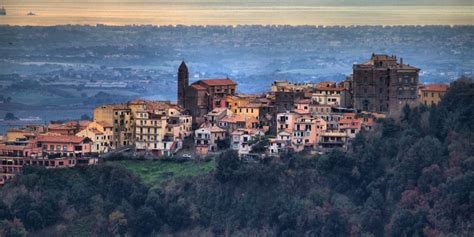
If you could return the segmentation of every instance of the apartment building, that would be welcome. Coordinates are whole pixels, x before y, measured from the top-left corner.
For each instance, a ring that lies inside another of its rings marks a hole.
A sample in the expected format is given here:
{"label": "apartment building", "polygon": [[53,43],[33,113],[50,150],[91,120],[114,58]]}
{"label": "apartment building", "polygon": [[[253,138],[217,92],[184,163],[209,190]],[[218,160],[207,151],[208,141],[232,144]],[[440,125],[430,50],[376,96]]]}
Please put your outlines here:
{"label": "apartment building", "polygon": [[239,129],[231,133],[231,149],[237,151],[238,155],[241,157],[245,156],[251,153],[253,145],[255,145],[254,141],[259,137],[264,136],[265,134],[262,130],[258,129]]}
{"label": "apartment building", "polygon": [[425,105],[429,106],[438,104],[441,100],[441,99],[447,91],[449,89],[449,85],[445,84],[429,84],[427,85],[423,85],[419,86],[418,91],[418,95],[419,103]]}

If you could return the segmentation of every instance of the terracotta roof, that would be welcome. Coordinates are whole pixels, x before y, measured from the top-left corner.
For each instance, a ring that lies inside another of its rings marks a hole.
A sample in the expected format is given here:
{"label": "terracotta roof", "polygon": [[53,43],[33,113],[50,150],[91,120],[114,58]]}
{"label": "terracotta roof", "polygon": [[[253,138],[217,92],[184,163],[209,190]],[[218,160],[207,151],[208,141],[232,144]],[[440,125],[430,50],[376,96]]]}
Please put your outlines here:
{"label": "terracotta roof", "polygon": [[88,120],[82,120],[80,121],[70,121],[65,124],[67,126],[78,126],[78,125],[82,127],[85,127],[90,123],[92,122]]}
{"label": "terracotta roof", "polygon": [[103,133],[98,130],[94,128],[95,129],[91,129],[90,132],[94,133],[96,135],[103,135]]}
{"label": "terracotta roof", "polygon": [[97,121],[97,125],[98,124],[103,127],[105,128],[109,128],[114,126],[105,121]]}
{"label": "terracotta roof", "polygon": [[131,105],[140,105],[145,104],[148,102],[142,99],[134,99],[136,100],[129,101],[128,104]]}
{"label": "terracotta roof", "polygon": [[68,129],[75,129],[75,127],[63,124],[49,124],[48,127],[49,130]]}
{"label": "terracotta roof", "polygon": [[197,84],[192,84],[191,87],[197,90],[204,90],[206,89],[202,86]]}
{"label": "terracotta roof", "polygon": [[25,150],[30,148],[29,146],[25,146],[11,145],[2,145],[4,144],[0,145],[0,150]]}
{"label": "terracotta roof", "polygon": [[245,117],[237,114],[235,114],[230,116],[228,115],[226,116],[219,121],[223,122],[233,123],[238,122],[245,122]]}
{"label": "terracotta roof", "polygon": [[446,92],[448,90],[449,86],[446,84],[426,84],[428,85],[424,85],[419,89],[423,91],[438,92]]}
{"label": "terracotta roof", "polygon": [[40,142],[44,142],[63,143],[80,143],[85,139],[84,137],[68,136],[61,136],[45,135],[41,135],[36,138],[36,141]]}
{"label": "terracotta roof", "polygon": [[210,131],[213,132],[225,132],[227,131],[219,127],[215,126],[214,126],[210,128]]}
{"label": "terracotta roof", "polygon": [[341,119],[339,122],[339,124],[353,124],[351,123],[357,124],[362,122],[361,120],[357,119]]}
{"label": "terracotta roof", "polygon": [[147,109],[152,110],[160,110],[169,109],[175,106],[168,101],[146,101]]}
{"label": "terracotta roof", "polygon": [[210,86],[223,86],[238,85],[234,81],[228,78],[224,78],[226,79],[209,79],[197,81]]}
{"label": "terracotta roof", "polygon": [[223,122],[233,123],[240,122],[258,122],[258,120],[252,117],[240,114],[235,114],[230,116],[228,115],[226,116],[219,121]]}

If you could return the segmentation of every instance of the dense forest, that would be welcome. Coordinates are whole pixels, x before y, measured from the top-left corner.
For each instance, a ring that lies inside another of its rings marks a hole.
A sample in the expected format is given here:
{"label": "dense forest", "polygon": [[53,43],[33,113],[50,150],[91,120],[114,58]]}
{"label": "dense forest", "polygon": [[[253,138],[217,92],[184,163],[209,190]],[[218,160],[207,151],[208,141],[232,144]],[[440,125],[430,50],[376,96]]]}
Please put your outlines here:
{"label": "dense forest", "polygon": [[285,154],[281,158],[265,159],[257,163],[241,162],[232,151],[226,152],[218,157],[216,169],[208,174],[190,178],[173,179],[163,184],[148,187],[136,176],[122,167],[106,163],[100,166],[57,170],[26,168],[23,175],[19,176],[1,189],[0,214],[0,236],[182,236],[431,236],[474,236],[474,83],[471,79],[462,78],[452,83],[450,89],[438,106],[409,108],[405,107],[399,117],[380,120],[373,131],[361,133],[354,139],[350,152],[334,151],[325,155],[315,157],[308,154]]}

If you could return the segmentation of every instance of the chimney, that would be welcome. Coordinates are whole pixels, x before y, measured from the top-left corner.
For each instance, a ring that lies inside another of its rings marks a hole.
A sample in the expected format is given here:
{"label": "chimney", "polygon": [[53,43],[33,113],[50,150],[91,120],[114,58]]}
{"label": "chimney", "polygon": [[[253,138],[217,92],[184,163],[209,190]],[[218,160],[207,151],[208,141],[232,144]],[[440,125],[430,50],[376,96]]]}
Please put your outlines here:
{"label": "chimney", "polygon": [[400,64],[403,65],[403,59],[404,58],[400,57]]}

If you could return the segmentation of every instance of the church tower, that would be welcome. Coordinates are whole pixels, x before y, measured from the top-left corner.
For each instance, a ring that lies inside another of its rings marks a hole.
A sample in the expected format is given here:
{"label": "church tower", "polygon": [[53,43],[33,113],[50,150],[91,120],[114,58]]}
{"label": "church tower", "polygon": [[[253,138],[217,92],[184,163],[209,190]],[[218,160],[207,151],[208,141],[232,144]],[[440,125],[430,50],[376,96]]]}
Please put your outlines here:
{"label": "church tower", "polygon": [[181,107],[185,108],[185,103],[186,97],[185,92],[186,94],[186,90],[189,84],[189,76],[188,69],[184,61],[183,61],[179,67],[178,72],[178,96],[177,94],[178,103]]}

